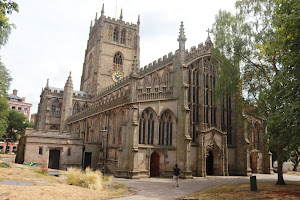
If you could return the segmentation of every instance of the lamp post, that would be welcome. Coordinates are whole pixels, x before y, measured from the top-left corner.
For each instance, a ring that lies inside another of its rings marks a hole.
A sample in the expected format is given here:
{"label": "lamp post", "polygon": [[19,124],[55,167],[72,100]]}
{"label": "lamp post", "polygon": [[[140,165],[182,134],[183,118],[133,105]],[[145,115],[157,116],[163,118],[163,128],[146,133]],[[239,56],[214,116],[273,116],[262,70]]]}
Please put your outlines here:
{"label": "lamp post", "polygon": [[104,175],[105,170],[104,163],[105,149],[104,151],[105,147],[106,132],[105,125],[104,127],[103,125],[102,130],[100,130],[102,138],[102,174]]}

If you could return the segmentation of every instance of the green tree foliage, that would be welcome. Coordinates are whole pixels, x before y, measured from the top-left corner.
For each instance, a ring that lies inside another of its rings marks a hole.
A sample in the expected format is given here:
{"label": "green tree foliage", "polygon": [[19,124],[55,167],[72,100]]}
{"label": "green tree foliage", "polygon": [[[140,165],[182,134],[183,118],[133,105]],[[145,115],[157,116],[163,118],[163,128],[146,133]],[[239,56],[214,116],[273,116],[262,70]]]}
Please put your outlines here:
{"label": "green tree foliage", "polygon": [[5,134],[7,126],[7,122],[8,112],[9,104],[8,106],[7,100],[6,98],[0,97],[0,137],[1,139],[4,134]]}
{"label": "green tree foliage", "polygon": [[9,88],[10,84],[12,80],[12,79],[9,72],[1,61],[0,59],[0,98],[3,97],[7,97],[7,92]]}
{"label": "green tree foliage", "polygon": [[18,139],[18,134],[19,134],[25,131],[26,128],[29,127],[30,123],[28,121],[26,116],[22,113],[18,111],[13,110],[9,110],[8,113],[8,124],[7,128],[6,133],[4,136],[4,139],[8,139],[13,142],[17,141]]}
{"label": "green tree foliage", "polygon": [[[238,0],[235,5],[236,7],[236,13],[232,13],[227,11],[219,11],[213,26],[213,30],[215,47],[224,57],[219,56],[223,63],[223,68],[220,72],[220,79],[218,84],[222,86],[216,89],[227,92],[231,88],[237,87],[242,82],[243,94],[245,98],[245,105],[249,105],[247,110],[245,106],[243,108],[246,113],[265,117],[268,127],[268,137],[270,140],[270,148],[277,151],[278,155],[278,179],[277,184],[285,184],[282,175],[282,162],[289,158],[291,152],[295,150],[299,147],[300,137],[299,131],[300,115],[300,100],[299,81],[300,69],[299,65],[300,61],[300,54],[299,50],[300,46],[300,2],[297,0]],[[240,70],[241,74],[236,73],[236,67]]]}
{"label": "green tree foliage", "polygon": [[11,33],[11,29],[15,27],[14,24],[9,23],[9,19],[7,16],[8,14],[12,14],[13,11],[19,12],[17,3],[14,2],[10,0],[0,0],[0,47],[4,45],[7,42],[9,34]]}
{"label": "green tree foliage", "polygon": [[[8,108],[9,106],[6,99],[8,90],[12,79],[9,73],[9,72],[4,65],[0,59],[0,137],[5,134],[5,131],[8,125],[7,122],[8,112]],[[13,11],[19,12],[17,3],[14,2],[10,0],[0,0],[0,48],[7,43],[8,37],[11,32],[11,29],[15,27],[14,24],[9,23],[9,19],[6,15],[12,14]]]}
{"label": "green tree foliage", "polygon": [[[291,154],[297,152],[300,147],[300,88],[300,10],[300,2],[296,0],[277,0],[274,15],[274,23],[276,30],[276,34],[274,35],[274,39],[270,44],[271,47],[280,49],[278,59],[280,65],[280,69],[273,81],[272,87],[265,91],[264,96],[266,102],[265,113],[268,119],[268,126],[271,148],[276,149],[281,157],[281,161],[285,161],[286,159],[290,158]],[[283,180],[277,184],[285,183]]]}

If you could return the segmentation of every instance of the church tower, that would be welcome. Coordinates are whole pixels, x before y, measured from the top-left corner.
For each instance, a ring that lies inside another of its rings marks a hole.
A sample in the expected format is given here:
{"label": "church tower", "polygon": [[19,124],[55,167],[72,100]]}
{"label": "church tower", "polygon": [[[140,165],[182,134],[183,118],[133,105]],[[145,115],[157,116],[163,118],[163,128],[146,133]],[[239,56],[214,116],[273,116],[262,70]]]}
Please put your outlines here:
{"label": "church tower", "polygon": [[104,16],[104,4],[103,4],[100,18],[97,17],[97,12],[94,22],[91,22],[89,37],[87,44],[87,48],[85,52],[85,57],[81,79],[80,91],[87,91],[89,95],[94,95],[98,92],[119,81],[124,77],[130,75],[131,65],[135,55],[139,65],[140,49],[140,41],[139,32],[140,20],[138,16],[137,24],[134,24],[123,21],[123,11],[121,10],[119,19],[112,18]]}

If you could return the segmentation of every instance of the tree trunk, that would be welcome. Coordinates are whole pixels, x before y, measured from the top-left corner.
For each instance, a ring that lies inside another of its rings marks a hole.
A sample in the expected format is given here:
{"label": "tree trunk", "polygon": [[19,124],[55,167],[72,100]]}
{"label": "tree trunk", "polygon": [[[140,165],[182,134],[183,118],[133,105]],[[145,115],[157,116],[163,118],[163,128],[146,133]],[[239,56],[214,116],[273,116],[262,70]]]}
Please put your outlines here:
{"label": "tree trunk", "polygon": [[295,164],[293,170],[293,171],[297,171],[297,168],[299,164],[299,159],[300,153],[297,149],[295,153],[296,154],[295,157],[296,155]]}
{"label": "tree trunk", "polygon": [[277,153],[278,167],[278,179],[276,183],[276,185],[285,185],[285,182],[283,178],[283,163],[281,159],[280,153]]}

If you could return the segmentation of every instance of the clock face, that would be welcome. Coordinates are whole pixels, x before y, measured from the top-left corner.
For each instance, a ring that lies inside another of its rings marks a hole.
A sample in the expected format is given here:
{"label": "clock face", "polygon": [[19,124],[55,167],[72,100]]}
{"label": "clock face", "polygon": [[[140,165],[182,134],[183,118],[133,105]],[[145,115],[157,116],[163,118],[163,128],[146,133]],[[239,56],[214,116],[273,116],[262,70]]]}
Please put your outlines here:
{"label": "clock face", "polygon": [[121,79],[122,81],[123,76],[122,72],[118,71],[114,72],[112,75],[112,79],[116,82],[120,81]]}

